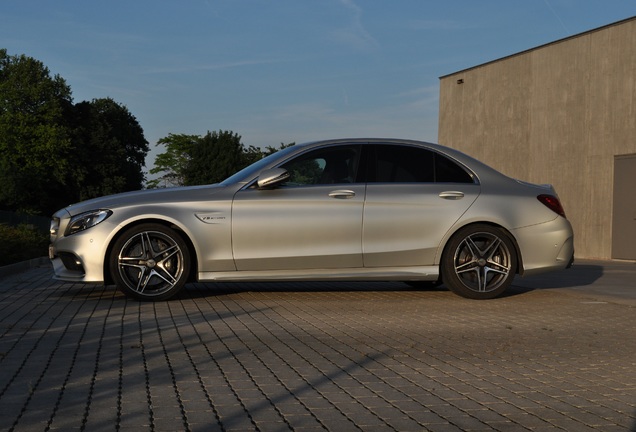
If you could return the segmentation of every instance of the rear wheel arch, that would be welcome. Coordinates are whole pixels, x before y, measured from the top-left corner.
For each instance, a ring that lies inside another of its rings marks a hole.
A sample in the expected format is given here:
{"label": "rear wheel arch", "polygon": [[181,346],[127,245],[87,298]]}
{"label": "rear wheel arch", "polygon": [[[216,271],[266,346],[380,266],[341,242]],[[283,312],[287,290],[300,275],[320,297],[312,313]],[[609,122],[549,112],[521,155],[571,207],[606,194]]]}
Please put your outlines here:
{"label": "rear wheel arch", "polygon": [[457,232],[466,227],[476,225],[486,225],[494,227],[502,230],[511,241],[514,245],[515,251],[517,258],[517,267],[515,270],[516,274],[523,275],[524,271],[523,262],[523,258],[516,238],[509,230],[502,226],[496,223],[487,221],[482,222],[478,221],[476,222],[472,222],[457,228],[453,232],[453,233],[447,236],[442,252],[439,256],[439,263],[441,267],[441,261],[448,248],[449,241]]}
{"label": "rear wheel arch", "polygon": [[[510,286],[515,274],[523,274],[522,258],[517,241],[512,233],[500,225],[489,222],[475,222],[459,227],[449,236],[440,255],[440,277],[449,289],[465,298],[484,299],[497,297]],[[475,266],[470,273],[458,263],[458,252],[463,251],[462,263],[469,263],[470,250],[467,241],[471,241],[475,235],[482,241],[486,243],[491,240],[500,245],[498,254],[492,265],[483,263],[479,266]],[[489,283],[481,287],[481,282],[479,289],[468,282],[469,276],[479,273],[478,268],[484,269],[483,275],[491,275],[493,283],[491,288]],[[497,272],[505,267],[507,276],[501,276]]]}

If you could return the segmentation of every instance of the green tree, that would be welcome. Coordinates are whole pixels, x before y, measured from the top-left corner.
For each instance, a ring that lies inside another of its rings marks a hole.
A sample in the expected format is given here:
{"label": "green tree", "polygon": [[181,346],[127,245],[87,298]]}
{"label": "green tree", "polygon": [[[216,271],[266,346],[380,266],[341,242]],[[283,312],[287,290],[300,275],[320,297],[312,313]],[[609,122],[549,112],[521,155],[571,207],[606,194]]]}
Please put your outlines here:
{"label": "green tree", "polygon": [[218,183],[231,175],[246,166],[245,148],[241,142],[241,136],[230,131],[209,132],[199,139],[196,145],[191,148],[189,156],[184,172],[184,185],[196,185]]}
{"label": "green tree", "polygon": [[72,107],[71,89],[59,75],[51,77],[48,69],[40,61],[24,56],[9,56],[6,49],[0,49],[0,185],[0,208],[27,212],[49,214],[64,203],[66,177],[69,169],[69,156],[71,152],[71,135],[67,119],[68,114]]}
{"label": "green tree", "polygon": [[166,137],[159,140],[157,144],[165,147],[166,151],[155,158],[154,167],[150,170],[150,174],[162,174],[161,176],[148,182],[146,187],[151,188],[191,185],[211,184],[219,182],[245,167],[276,151],[295,144],[283,144],[278,148],[268,146],[263,150],[253,146],[246,148],[241,142],[241,137],[233,132],[220,130],[216,132],[209,132],[204,136],[180,134],[170,134]]}
{"label": "green tree", "polygon": [[142,129],[136,119],[127,109],[109,97],[76,104],[73,111],[73,139],[74,149],[73,170],[69,171],[70,182],[74,185],[75,201],[122,192],[141,189],[145,180],[143,170],[149,148]]}
{"label": "green tree", "polygon": [[170,134],[160,140],[156,143],[165,147],[166,151],[156,156],[153,168],[148,172],[153,175],[163,173],[161,176],[148,182],[147,187],[151,188],[181,186],[185,184],[185,172],[190,156],[192,150],[202,137],[196,135],[176,134]]}
{"label": "green tree", "polygon": [[39,61],[24,55],[9,56],[6,49],[0,49],[0,186],[0,209],[47,215],[70,203],[102,195],[138,189],[142,188],[144,180],[143,168],[148,150],[148,144],[136,119],[127,109],[109,98],[73,104],[70,88],[59,75],[51,77],[48,69]]}
{"label": "green tree", "polygon": [[295,145],[295,143],[289,143],[287,144],[281,143],[279,147],[277,148],[273,146],[266,146],[264,150],[253,146],[251,146],[245,150],[244,154],[245,158],[245,167],[253,163],[282,149]]}

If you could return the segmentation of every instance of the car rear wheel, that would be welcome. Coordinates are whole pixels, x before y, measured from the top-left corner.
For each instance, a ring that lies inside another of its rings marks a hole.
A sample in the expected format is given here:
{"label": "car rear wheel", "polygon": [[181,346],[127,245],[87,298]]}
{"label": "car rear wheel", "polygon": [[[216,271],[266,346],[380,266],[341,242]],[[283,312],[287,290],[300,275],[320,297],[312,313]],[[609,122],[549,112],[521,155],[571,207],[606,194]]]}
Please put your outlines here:
{"label": "car rear wheel", "polygon": [[177,294],[185,285],[189,272],[189,251],[181,236],[174,230],[159,224],[143,224],[132,228],[123,233],[114,244],[110,257],[110,268],[113,279],[120,290],[124,293],[141,300],[165,300]]}
{"label": "car rear wheel", "polygon": [[506,233],[499,228],[487,225],[471,225],[460,230],[453,236],[449,242],[442,260],[442,273],[443,281],[450,290],[463,297],[474,299],[490,299],[501,295],[511,284],[515,276],[517,265],[517,259],[514,245]]}

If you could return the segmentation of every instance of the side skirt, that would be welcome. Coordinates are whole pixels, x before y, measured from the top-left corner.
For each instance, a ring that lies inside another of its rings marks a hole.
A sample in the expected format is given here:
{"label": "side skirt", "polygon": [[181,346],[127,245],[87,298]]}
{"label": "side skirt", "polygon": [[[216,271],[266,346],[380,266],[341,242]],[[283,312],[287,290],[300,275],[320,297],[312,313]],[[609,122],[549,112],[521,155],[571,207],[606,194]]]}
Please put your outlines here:
{"label": "side skirt", "polygon": [[198,272],[198,281],[309,281],[332,280],[344,280],[367,281],[373,280],[392,281],[436,281],[439,277],[439,266],[418,266],[416,267],[392,267],[368,268],[322,269],[286,270],[266,271],[244,271],[222,272]]}

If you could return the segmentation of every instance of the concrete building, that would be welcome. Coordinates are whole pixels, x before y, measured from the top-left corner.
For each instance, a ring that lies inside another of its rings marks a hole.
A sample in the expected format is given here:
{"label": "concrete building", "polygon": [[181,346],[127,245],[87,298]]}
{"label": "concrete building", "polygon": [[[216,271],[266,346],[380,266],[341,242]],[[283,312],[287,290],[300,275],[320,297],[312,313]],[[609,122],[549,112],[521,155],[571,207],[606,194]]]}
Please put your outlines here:
{"label": "concrete building", "polygon": [[636,16],[628,19],[500,59],[440,77],[439,143],[461,150],[487,163],[512,177],[536,183],[551,183],[556,187],[575,232],[576,256],[580,258],[622,259],[636,260]]}

